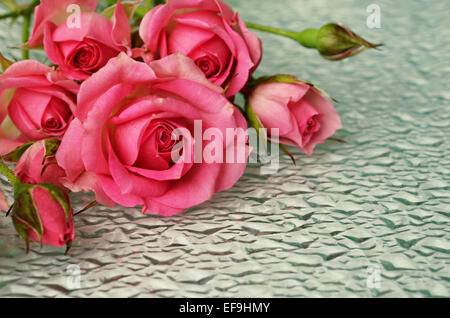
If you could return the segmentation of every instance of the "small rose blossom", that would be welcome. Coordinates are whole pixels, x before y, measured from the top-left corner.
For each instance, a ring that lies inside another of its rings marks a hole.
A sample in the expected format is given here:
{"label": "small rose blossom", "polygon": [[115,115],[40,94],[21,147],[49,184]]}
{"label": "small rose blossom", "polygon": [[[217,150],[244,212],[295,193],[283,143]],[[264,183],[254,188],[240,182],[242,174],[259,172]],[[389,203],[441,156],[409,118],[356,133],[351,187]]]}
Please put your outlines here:
{"label": "small rose blossom", "polygon": [[[194,163],[194,121],[201,121],[203,129],[214,128],[226,136],[226,128],[246,130],[247,125],[242,115],[223,95],[223,89],[209,82],[192,60],[178,53],[148,64],[135,61],[123,53],[82,84],[75,119],[64,137],[56,156],[58,164],[65,169],[67,176],[65,184],[72,192],[94,190],[98,202],[107,205],[119,204],[127,207],[142,206],[144,212],[168,216],[179,213],[186,209],[211,199],[214,193],[231,188],[244,173],[249,152],[247,146],[240,144],[234,147],[234,140],[216,142],[224,153],[231,148],[238,153],[245,153],[243,163]],[[177,148],[173,135],[183,128],[185,132],[182,148]],[[204,142],[202,151],[210,143]],[[176,160],[177,154],[184,154]]]}
{"label": "small rose blossom", "polygon": [[23,153],[15,169],[15,174],[22,182],[32,184],[45,183],[49,183],[57,185],[60,185],[60,179],[66,176],[63,169],[58,166],[54,157],[45,158],[46,154],[46,141],[42,140],[35,143]]}
{"label": "small rose blossom", "polygon": [[80,16],[80,24],[78,28],[68,23],[62,23],[58,25],[51,21],[46,22],[44,28],[44,47],[48,57],[53,63],[59,66],[59,71],[64,74],[73,79],[82,81],[88,78],[94,73],[104,66],[110,59],[116,56],[122,51],[130,49],[131,41],[131,35],[129,22],[123,7],[119,0],[114,13],[113,21],[100,14],[93,12],[83,12]]}
{"label": "small rose blossom", "polygon": [[341,120],[330,101],[325,98],[318,90],[311,85],[295,79],[289,76],[280,75],[272,77],[259,85],[253,90],[249,99],[249,104],[257,116],[264,127],[270,132],[272,128],[279,129],[279,142],[283,144],[296,146],[304,151],[307,155],[312,155],[313,151],[317,144],[323,143],[327,139],[333,135],[337,130],[342,128]]}
{"label": "small rose blossom", "polygon": [[36,185],[24,184],[20,192],[16,194],[16,199],[11,212],[13,223],[17,231],[25,240],[27,244],[27,251],[29,248],[29,240],[46,245],[50,245],[58,247],[62,247],[67,244],[69,248],[72,241],[75,237],[73,213],[67,193],[60,187],[50,184],[38,184]]}
{"label": "small rose blossom", "polygon": [[140,35],[147,48],[161,58],[178,52],[191,58],[210,81],[227,89],[226,94],[229,97],[233,96],[242,89],[253,72],[260,63],[262,56],[262,45],[261,40],[248,30],[245,24],[240,18],[227,4],[219,0],[168,0],[166,4],[155,7],[143,19],[140,28]]}
{"label": "small rose blossom", "polygon": [[39,140],[52,137],[62,137],[73,117],[79,85],[53,69],[37,61],[25,60],[16,63],[9,67],[0,77],[0,155],[8,153],[26,141]]}

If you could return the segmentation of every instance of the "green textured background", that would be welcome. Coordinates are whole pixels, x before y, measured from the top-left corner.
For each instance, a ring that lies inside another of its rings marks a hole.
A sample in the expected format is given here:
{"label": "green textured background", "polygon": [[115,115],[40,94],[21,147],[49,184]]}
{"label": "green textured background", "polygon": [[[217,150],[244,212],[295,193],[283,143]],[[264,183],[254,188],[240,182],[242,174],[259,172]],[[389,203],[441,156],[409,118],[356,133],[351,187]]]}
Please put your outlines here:
{"label": "green textured background", "polygon": [[[343,62],[325,62],[313,51],[304,50],[290,40],[258,33],[264,39],[265,57],[258,74],[291,73],[320,86],[341,102],[336,105],[345,126],[336,137],[346,140],[346,144],[327,142],[310,158],[297,152],[298,166],[294,167],[284,158],[278,175],[260,176],[258,167],[249,167],[245,176],[232,190],[218,195],[212,200],[179,216],[167,219],[140,215],[139,209],[97,208],[76,219],[77,238],[69,257],[62,250],[34,245],[31,253],[27,255],[9,220],[0,217],[0,296],[102,296],[169,297],[174,296],[253,297],[440,297],[450,297],[450,185],[450,40],[449,1],[284,0],[280,1],[234,0],[229,2],[246,20],[295,30],[318,26],[331,21],[339,21],[373,42],[381,42],[386,45],[382,53],[373,51]],[[19,44],[21,28],[0,22],[0,50],[8,55],[6,47]],[[373,3],[381,7],[382,29],[368,29],[366,7]],[[70,289],[68,267],[71,263],[79,266],[81,271],[81,289]],[[75,206],[82,206],[92,198],[88,194],[75,197]]]}

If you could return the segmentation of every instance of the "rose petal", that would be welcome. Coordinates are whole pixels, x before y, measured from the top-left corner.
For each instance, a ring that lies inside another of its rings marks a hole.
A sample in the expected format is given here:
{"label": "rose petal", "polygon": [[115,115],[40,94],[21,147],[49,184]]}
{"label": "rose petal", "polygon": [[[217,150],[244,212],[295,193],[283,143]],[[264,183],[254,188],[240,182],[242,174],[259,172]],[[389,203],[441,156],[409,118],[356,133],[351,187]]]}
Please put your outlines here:
{"label": "rose petal", "polygon": [[303,150],[306,154],[311,155],[316,145],[323,142],[334,134],[338,130],[342,128],[341,120],[339,114],[335,110],[331,102],[324,97],[313,87],[306,96],[307,100],[322,114],[320,121],[321,127],[320,131],[313,135],[309,143],[303,147]]}
{"label": "rose petal", "polygon": [[[78,105],[76,115],[81,120],[86,119],[87,115],[99,98],[104,95],[109,95],[104,93],[116,85],[123,83],[129,84],[129,86],[120,85],[124,88],[134,85],[149,83],[155,79],[155,75],[151,68],[144,63],[135,61],[129,57],[125,53],[121,53],[118,57],[112,59],[100,70],[82,84],[78,98]],[[102,116],[109,116],[111,109],[115,105],[114,100],[119,100],[116,95],[111,99],[103,99],[110,102],[105,104],[106,110],[101,112]],[[104,109],[101,106],[96,108]]]}
{"label": "rose petal", "polygon": [[65,22],[69,15],[73,14],[73,12],[67,12],[70,5],[78,5],[82,11],[89,11],[93,12],[96,9],[98,0],[41,0],[40,5],[36,7],[34,12],[35,20],[31,36],[28,41],[29,45],[33,47],[41,45],[43,43],[44,31],[44,26],[47,21],[50,21],[58,25]]}
{"label": "rose petal", "polygon": [[81,123],[78,119],[74,119],[71,123],[66,132],[63,138],[58,150],[56,154],[56,159],[59,166],[60,166],[65,170],[68,180],[73,181],[81,175],[85,170],[85,169],[81,154],[81,148],[83,143],[84,135],[85,131]]}
{"label": "rose petal", "polygon": [[114,43],[118,46],[122,46],[126,48],[131,48],[131,33],[130,22],[122,5],[120,1],[118,1],[114,12],[113,23],[112,36]]}

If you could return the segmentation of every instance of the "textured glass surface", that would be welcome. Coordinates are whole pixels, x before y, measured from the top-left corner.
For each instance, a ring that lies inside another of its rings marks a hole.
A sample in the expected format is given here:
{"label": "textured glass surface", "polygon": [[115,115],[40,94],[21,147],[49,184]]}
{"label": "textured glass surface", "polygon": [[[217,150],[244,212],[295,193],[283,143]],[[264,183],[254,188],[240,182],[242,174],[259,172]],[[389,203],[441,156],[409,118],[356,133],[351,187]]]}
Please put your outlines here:
{"label": "textured glass surface", "polygon": [[[163,218],[141,215],[139,209],[97,207],[75,219],[77,238],[69,256],[64,256],[64,250],[34,244],[29,255],[25,255],[23,243],[15,232],[9,219],[0,217],[0,296],[116,296],[155,297],[180,296],[267,297],[274,296],[413,297],[450,296],[450,200],[449,196],[450,166],[450,23],[448,17],[450,1],[372,1],[381,7],[382,29],[369,29],[366,25],[368,1],[348,0],[283,1],[229,0],[245,20],[294,29],[319,26],[329,21],[340,21],[370,40],[386,44],[382,53],[371,51],[350,60],[335,63],[322,60],[316,52],[303,49],[290,40],[264,34],[265,58],[258,74],[291,73],[317,84],[341,102],[336,107],[341,114],[345,128],[335,135],[347,143],[326,142],[310,158],[297,152],[297,168],[285,157],[278,175],[261,176],[257,167],[250,167],[243,178],[232,190],[216,195],[213,200],[176,217]],[[2,22],[0,26],[0,49],[18,44],[21,31]],[[75,204],[78,209],[93,199],[90,195],[75,196]],[[80,267],[80,288],[76,288],[76,274],[70,264]]]}

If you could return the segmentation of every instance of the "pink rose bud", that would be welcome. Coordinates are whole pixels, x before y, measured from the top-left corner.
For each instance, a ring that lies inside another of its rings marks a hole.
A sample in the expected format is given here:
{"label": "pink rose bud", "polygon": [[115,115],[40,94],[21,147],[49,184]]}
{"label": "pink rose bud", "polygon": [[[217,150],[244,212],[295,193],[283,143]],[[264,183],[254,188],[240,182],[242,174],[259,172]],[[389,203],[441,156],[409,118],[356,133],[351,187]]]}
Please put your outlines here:
{"label": "pink rose bud", "polygon": [[[72,79],[83,81],[101,68],[112,58],[116,56],[122,51],[129,49],[131,44],[131,31],[128,18],[120,2],[118,0],[112,20],[100,14],[93,12],[81,12],[79,16],[79,20],[61,19],[57,21],[51,20],[46,21],[44,25],[44,37],[43,41],[45,51],[49,59],[55,64],[59,66],[59,71]],[[66,1],[61,1],[64,5]]]}
{"label": "pink rose bud", "polygon": [[0,77],[0,156],[11,151],[20,144],[28,141],[39,140],[50,137],[62,137],[73,117],[76,101],[76,94],[80,88],[76,82],[69,80],[60,73],[49,67],[37,61],[31,60],[24,60],[11,65]]}
{"label": "pink rose bud", "polygon": [[332,103],[325,98],[318,89],[309,84],[287,75],[277,75],[275,76],[261,79],[256,81],[256,86],[254,87],[248,100],[247,110],[250,115],[252,122],[258,121],[263,127],[268,129],[268,137],[274,137],[271,134],[271,129],[279,129],[279,133],[278,137],[281,144],[292,145],[296,146],[310,156],[317,144],[322,143],[334,134],[338,129],[342,128],[340,117],[334,109]]}
{"label": "pink rose bud", "polygon": [[14,226],[21,237],[25,240],[28,252],[30,241],[39,242],[42,244],[62,247],[67,244],[69,249],[72,241],[75,237],[74,230],[73,213],[67,193],[61,188],[55,185],[49,184],[39,184],[35,185],[25,184],[21,184],[15,188],[15,202],[12,207],[11,213]]}
{"label": "pink rose bud", "polygon": [[31,184],[50,183],[60,185],[60,179],[66,176],[63,169],[57,165],[55,155],[60,143],[60,141],[56,139],[47,139],[35,143],[27,148],[21,156],[16,166],[15,174],[22,182]]}
{"label": "pink rose bud", "polygon": [[140,35],[146,46],[151,52],[160,55],[156,57],[162,58],[178,52],[193,59],[195,63],[210,81],[227,89],[226,93],[227,97],[233,96],[242,89],[253,72],[260,63],[262,56],[262,45],[261,40],[248,30],[245,24],[235,12],[225,3],[219,0],[168,0],[166,4],[157,6],[146,15],[142,21],[140,28]]}
{"label": "pink rose bud", "polygon": [[359,54],[368,49],[376,48],[382,46],[381,44],[373,44],[367,41],[363,38],[352,32],[351,30],[344,26],[336,23],[330,23],[320,28],[317,35],[317,41],[316,45],[319,52],[324,58],[331,60],[341,60]]}

